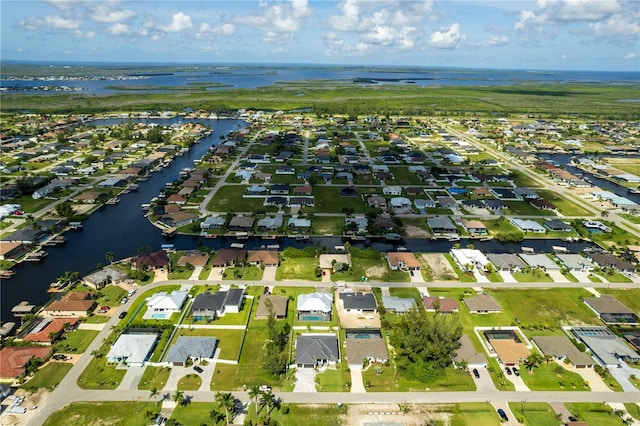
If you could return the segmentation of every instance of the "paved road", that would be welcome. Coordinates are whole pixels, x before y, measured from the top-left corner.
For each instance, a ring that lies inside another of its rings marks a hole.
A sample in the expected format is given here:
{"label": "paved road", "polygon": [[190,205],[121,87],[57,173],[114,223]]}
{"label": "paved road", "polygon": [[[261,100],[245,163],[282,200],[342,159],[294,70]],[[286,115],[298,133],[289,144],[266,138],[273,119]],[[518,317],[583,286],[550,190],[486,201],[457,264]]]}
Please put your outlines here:
{"label": "paved road", "polygon": [[[399,393],[315,393],[311,395],[303,393],[275,393],[286,402],[297,403],[414,403],[499,402],[521,401],[525,395],[528,402],[638,402],[640,398],[639,392],[515,392],[502,392],[483,388],[483,392],[421,392]],[[29,425],[41,425],[53,413],[69,403],[79,401],[120,401],[147,400],[150,396],[150,392],[127,389],[109,390],[86,390],[78,387],[77,380],[89,363],[92,351],[99,349],[103,341],[112,333],[112,327],[117,325],[119,313],[130,309],[134,301],[148,290],[170,283],[186,286],[190,284],[223,284],[223,281],[204,281],[177,280],[173,281],[159,281],[146,286],[135,294],[125,305],[120,306],[69,372],[40,408]],[[604,286],[616,288],[627,288],[639,284],[595,283],[518,283],[516,287],[565,287]],[[332,283],[295,280],[285,281],[258,281],[246,283],[252,285],[329,287]],[[412,287],[414,283],[378,282],[356,283],[347,284],[366,285],[374,287]],[[188,392],[195,402],[204,402],[213,400],[216,392],[204,391]],[[455,282],[441,282],[437,283],[426,283],[426,287],[469,287],[473,283]],[[234,392],[235,397],[248,404],[249,398],[245,392]],[[513,287],[513,284],[497,283],[486,283],[484,287]],[[170,391],[163,392],[170,398]]]}

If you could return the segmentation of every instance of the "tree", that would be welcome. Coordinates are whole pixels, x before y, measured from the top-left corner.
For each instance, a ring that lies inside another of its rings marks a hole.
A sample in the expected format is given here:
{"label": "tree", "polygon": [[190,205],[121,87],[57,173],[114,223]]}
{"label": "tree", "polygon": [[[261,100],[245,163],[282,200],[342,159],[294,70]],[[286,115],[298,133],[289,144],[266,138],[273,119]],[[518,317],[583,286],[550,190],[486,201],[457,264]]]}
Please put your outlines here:
{"label": "tree", "polygon": [[462,327],[456,317],[443,315],[430,315],[423,309],[413,309],[408,312],[394,325],[391,342],[396,351],[396,361],[398,372],[406,376],[425,382],[442,375],[445,368],[451,364],[453,355],[460,345],[460,340],[462,333]]}
{"label": "tree", "polygon": [[276,404],[275,403],[275,395],[271,392],[273,391],[265,391],[267,392],[263,392],[262,399],[263,403],[267,405],[268,411],[269,414],[271,411],[272,405]]}
{"label": "tree", "polygon": [[115,253],[113,251],[109,251],[105,253],[105,259],[112,264],[115,257]]}
{"label": "tree", "polygon": [[72,204],[70,201],[64,201],[56,205],[55,210],[57,215],[67,218],[73,216],[75,213],[73,209]]}
{"label": "tree", "polygon": [[209,413],[209,418],[216,424],[221,420],[225,419],[226,418],[225,413],[220,412],[219,409],[218,409],[213,408]]}
{"label": "tree", "polygon": [[525,359],[524,364],[525,368],[529,369],[530,373],[533,374],[533,370],[534,368],[539,366],[544,360],[543,356],[537,352],[533,352]]}
{"label": "tree", "polygon": [[152,396],[157,403],[157,396],[159,393],[158,388],[157,390],[156,386],[153,386],[151,390],[150,391],[150,399]]}
{"label": "tree", "polygon": [[172,400],[178,404],[182,403],[182,401],[184,398],[184,392],[179,390],[176,390],[172,396]]}
{"label": "tree", "polygon": [[258,409],[258,398],[262,393],[258,385],[253,385],[249,387],[248,395],[252,401],[253,400],[255,404],[255,411],[257,415]]}
{"label": "tree", "polygon": [[215,400],[225,412],[227,426],[230,421],[229,417],[229,413],[233,414],[235,408],[235,404],[233,396],[230,392],[217,392],[215,396]]}

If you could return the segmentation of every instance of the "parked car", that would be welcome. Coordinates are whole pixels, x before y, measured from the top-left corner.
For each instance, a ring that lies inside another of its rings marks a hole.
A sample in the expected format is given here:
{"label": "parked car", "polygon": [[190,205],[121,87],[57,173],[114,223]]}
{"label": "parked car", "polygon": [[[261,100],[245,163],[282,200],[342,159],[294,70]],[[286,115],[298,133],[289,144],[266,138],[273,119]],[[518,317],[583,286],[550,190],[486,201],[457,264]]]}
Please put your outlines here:
{"label": "parked car", "polygon": [[265,385],[261,385],[259,388],[260,391],[263,392],[268,392],[272,390],[273,389],[269,386]]}
{"label": "parked car", "polygon": [[203,372],[203,369],[200,367],[196,365],[193,368],[196,372],[201,373]]}
{"label": "parked car", "polygon": [[121,312],[119,315],[119,319],[123,319],[127,314],[127,312],[125,311]]}
{"label": "parked car", "polygon": [[504,410],[502,409],[498,409],[497,412],[501,419],[506,422],[508,421],[508,418]]}
{"label": "parked car", "polygon": [[481,378],[480,377],[479,373],[477,369],[473,369],[473,371],[472,371],[475,378],[477,379]]}
{"label": "parked car", "polygon": [[513,367],[512,370],[515,376],[519,376],[520,375],[519,370],[515,367]]}
{"label": "parked car", "polygon": [[128,298],[126,297],[124,297],[122,298],[120,303],[122,304],[126,304],[128,302]]}
{"label": "parked car", "polygon": [[102,306],[101,305],[100,310],[104,310],[107,311],[111,308],[108,306]]}
{"label": "parked car", "polygon": [[97,313],[102,314],[107,312],[107,311],[103,309],[99,309],[97,312]]}
{"label": "parked car", "polygon": [[264,288],[264,292],[262,293],[266,294],[269,294],[270,291],[268,286],[266,286]]}
{"label": "parked car", "polygon": [[510,367],[505,367],[505,372],[506,370],[507,375],[512,375],[512,371],[511,371]]}

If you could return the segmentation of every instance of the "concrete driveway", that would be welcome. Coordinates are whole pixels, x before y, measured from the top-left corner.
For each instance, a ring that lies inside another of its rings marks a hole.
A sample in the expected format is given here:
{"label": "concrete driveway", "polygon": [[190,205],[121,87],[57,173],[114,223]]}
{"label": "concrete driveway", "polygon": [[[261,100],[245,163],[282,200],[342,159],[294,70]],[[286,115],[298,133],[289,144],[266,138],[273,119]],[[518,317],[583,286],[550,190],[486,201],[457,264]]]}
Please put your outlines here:
{"label": "concrete driveway", "polygon": [[564,276],[560,270],[550,269],[551,270],[547,270],[547,274],[552,278],[554,282],[571,282],[568,278]]}
{"label": "concrete driveway", "polygon": [[496,410],[500,409],[504,410],[505,413],[508,419],[508,421],[504,422],[504,420],[501,424],[507,425],[518,426],[521,424],[516,420],[516,418],[514,414],[511,410],[510,411],[509,404],[505,402],[500,402],[502,403],[492,403],[492,404]]}
{"label": "concrete driveway", "polygon": [[475,383],[478,392],[486,392],[497,391],[497,390],[492,380],[488,371],[484,368],[478,368],[477,370],[479,374],[479,378],[475,378],[473,374],[473,367],[469,371]]}
{"label": "concrete driveway", "polygon": [[517,282],[517,281],[513,276],[510,271],[499,271],[498,273],[502,278],[504,282]]}
{"label": "concrete driveway", "polygon": [[356,365],[349,365],[350,372],[351,376],[351,393],[365,393],[366,391],[363,381],[362,376],[362,364]]}
{"label": "concrete driveway", "polygon": [[296,373],[295,386],[293,392],[317,392],[314,379],[316,374],[315,369],[311,368],[297,368]]}
{"label": "concrete driveway", "polygon": [[126,373],[123,379],[117,389],[126,389],[137,390],[139,382],[146,367],[128,366],[126,367],[120,367],[117,369],[127,369]]}
{"label": "concrete driveway", "polygon": [[[514,384],[516,392],[517,391],[531,391],[528,387],[524,382],[520,376],[516,376],[515,374],[508,375],[506,372],[505,368],[502,368],[503,373],[505,378]],[[519,372],[521,373],[524,371],[519,368]],[[526,373],[526,369],[525,368],[524,373]]]}
{"label": "concrete driveway", "polygon": [[275,281],[277,266],[265,266],[264,270],[263,271],[263,275],[262,280],[267,281]]}

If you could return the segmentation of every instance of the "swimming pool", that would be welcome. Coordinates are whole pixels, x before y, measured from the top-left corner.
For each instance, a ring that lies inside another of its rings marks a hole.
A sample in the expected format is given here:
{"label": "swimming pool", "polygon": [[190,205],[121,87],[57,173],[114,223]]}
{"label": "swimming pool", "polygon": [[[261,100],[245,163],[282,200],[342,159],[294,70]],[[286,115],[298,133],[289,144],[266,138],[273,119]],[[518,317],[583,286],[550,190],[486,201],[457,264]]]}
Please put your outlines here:
{"label": "swimming pool", "polygon": [[166,319],[168,318],[168,314],[162,313],[155,313],[151,315],[152,320],[153,319]]}

